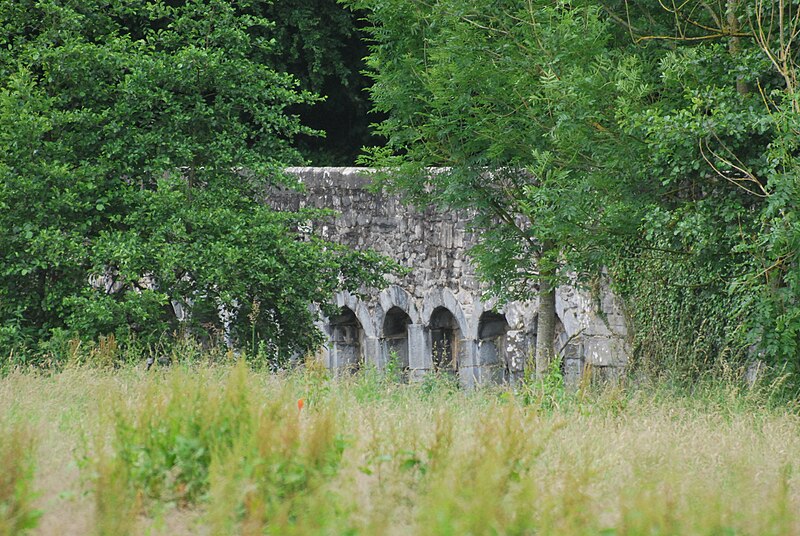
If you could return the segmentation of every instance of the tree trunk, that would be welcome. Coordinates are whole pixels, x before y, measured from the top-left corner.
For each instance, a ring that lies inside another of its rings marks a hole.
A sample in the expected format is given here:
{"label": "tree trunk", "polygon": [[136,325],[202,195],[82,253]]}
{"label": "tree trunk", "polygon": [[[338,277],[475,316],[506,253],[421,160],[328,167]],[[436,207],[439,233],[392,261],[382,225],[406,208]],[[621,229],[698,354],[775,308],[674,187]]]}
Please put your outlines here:
{"label": "tree trunk", "polygon": [[[552,281],[555,274],[555,269],[550,260],[543,254],[539,269],[539,298],[537,324],[537,333],[535,353],[536,377],[541,378],[548,372],[554,356],[554,342],[556,320],[555,301],[555,289]],[[547,252],[552,249],[552,244],[546,243],[543,248],[543,253]]]}
{"label": "tree trunk", "polygon": [[[727,17],[728,31],[732,34],[729,44],[729,53],[734,57],[739,54],[740,46],[740,38],[736,35],[740,30],[740,26],[736,14],[738,6],[739,0],[728,0],[727,5]],[[749,87],[747,82],[742,75],[738,75],[736,81],[736,86],[737,92],[741,95],[745,95],[749,93]]]}

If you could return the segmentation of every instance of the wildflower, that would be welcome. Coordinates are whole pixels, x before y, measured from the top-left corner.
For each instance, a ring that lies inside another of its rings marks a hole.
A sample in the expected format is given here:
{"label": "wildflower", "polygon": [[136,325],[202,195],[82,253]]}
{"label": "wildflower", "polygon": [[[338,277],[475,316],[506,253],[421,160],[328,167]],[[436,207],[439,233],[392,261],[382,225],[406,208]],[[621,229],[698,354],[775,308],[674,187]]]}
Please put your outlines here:
{"label": "wildflower", "polygon": [[305,404],[305,400],[302,397],[298,399],[297,402],[298,411],[302,411],[303,408]]}

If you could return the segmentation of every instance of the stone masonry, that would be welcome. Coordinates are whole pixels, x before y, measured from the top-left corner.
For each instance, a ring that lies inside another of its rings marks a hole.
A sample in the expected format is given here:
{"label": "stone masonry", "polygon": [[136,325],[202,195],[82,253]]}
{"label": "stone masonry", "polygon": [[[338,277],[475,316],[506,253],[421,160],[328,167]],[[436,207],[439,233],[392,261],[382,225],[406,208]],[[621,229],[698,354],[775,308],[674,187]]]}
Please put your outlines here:
{"label": "stone masonry", "polygon": [[[334,209],[338,215],[312,230],[325,238],[360,249],[369,248],[388,256],[410,269],[409,274],[391,279],[389,287],[360,297],[344,292],[334,297],[341,314],[322,320],[320,327],[329,339],[320,356],[335,371],[355,370],[369,363],[382,370],[390,360],[414,382],[433,369],[456,376],[463,386],[520,379],[532,355],[536,339],[536,301],[512,302],[501,307],[482,299],[483,289],[467,254],[477,237],[468,231],[468,214],[431,209],[419,210],[403,204],[399,198],[369,190],[367,170],[356,168],[290,168],[305,187],[305,192],[278,189],[270,194],[269,203],[280,210],[307,207]],[[560,352],[566,381],[575,384],[586,371],[597,377],[616,378],[626,365],[629,353],[625,320],[617,299],[607,290],[589,292],[566,286],[557,289],[557,335],[554,347]]]}

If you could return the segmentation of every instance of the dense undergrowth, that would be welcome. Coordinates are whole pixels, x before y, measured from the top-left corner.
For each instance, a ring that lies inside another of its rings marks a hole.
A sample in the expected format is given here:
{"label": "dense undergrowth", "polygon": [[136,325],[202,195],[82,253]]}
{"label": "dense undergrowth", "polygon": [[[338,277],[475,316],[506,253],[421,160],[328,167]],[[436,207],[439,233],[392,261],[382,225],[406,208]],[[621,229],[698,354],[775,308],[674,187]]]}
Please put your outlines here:
{"label": "dense undergrowth", "polygon": [[0,482],[0,534],[18,534],[38,523],[35,534],[779,534],[800,534],[800,483],[795,452],[800,451],[800,412],[775,380],[748,387],[733,372],[727,380],[700,381],[691,386],[641,381],[603,387],[588,384],[566,390],[555,377],[511,388],[488,387],[468,392],[457,388],[450,379],[433,375],[414,385],[398,383],[370,369],[352,377],[330,378],[326,370],[311,364],[290,373],[257,372],[240,360],[229,364],[108,368],[75,364],[54,372],[15,369],[0,380],[2,478]]}

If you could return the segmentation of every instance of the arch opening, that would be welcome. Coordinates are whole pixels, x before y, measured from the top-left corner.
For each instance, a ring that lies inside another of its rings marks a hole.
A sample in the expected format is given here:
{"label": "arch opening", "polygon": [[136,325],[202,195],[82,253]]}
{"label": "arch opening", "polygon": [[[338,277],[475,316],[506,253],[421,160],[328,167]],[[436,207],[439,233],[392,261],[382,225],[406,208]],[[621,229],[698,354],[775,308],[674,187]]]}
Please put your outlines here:
{"label": "arch opening", "polygon": [[458,370],[459,364],[459,342],[463,337],[455,316],[445,307],[437,307],[432,313],[429,326],[432,356],[432,362],[434,370],[455,374]]}
{"label": "arch opening", "polygon": [[348,307],[344,306],[337,315],[330,319],[330,327],[333,359],[334,366],[338,369],[350,372],[355,372],[359,370],[364,362],[363,350],[364,346],[364,330],[354,311]]}
{"label": "arch opening", "polygon": [[395,366],[402,370],[406,370],[409,365],[408,327],[412,322],[410,316],[404,311],[395,305],[386,314],[383,325],[383,338],[387,365],[393,360]]}
{"label": "arch opening", "polygon": [[478,339],[480,363],[495,369],[492,375],[493,381],[510,381],[513,374],[506,350],[506,334],[509,329],[509,325],[505,315],[490,310],[482,314],[479,320],[478,333]]}

